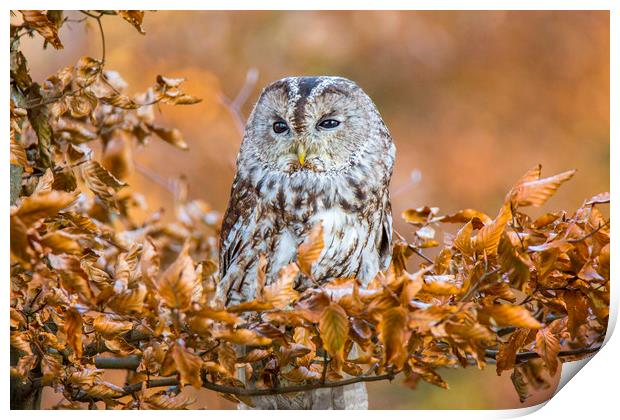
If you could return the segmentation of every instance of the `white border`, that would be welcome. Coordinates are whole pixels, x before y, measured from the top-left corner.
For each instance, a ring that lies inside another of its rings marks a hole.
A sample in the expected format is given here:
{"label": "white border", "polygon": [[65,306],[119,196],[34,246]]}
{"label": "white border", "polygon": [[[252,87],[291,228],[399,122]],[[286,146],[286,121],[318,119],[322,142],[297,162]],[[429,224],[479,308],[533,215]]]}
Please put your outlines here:
{"label": "white border", "polygon": [[[618,77],[620,70],[618,66],[619,30],[620,25],[618,2],[610,0],[592,0],[588,1],[566,0],[561,1],[539,0],[503,1],[479,0],[466,2],[453,0],[425,1],[416,0],[406,1],[385,0],[380,2],[363,2],[352,0],[281,1],[277,0],[255,2],[236,0],[199,2],[187,0],[165,1],[158,0],[148,1],[49,1],[11,0],[6,2],[5,18],[9,16],[9,9],[77,9],[81,8],[98,9],[127,9],[196,10],[206,7],[212,10],[309,10],[324,9],[347,10],[505,10],[611,10],[611,106],[610,110],[611,136],[611,162],[620,162],[618,154],[618,104],[619,92]],[[608,418],[618,405],[617,394],[620,369],[616,354],[620,354],[620,339],[611,335],[617,319],[619,296],[614,280],[612,284],[612,299],[609,332],[606,345],[588,364],[588,368],[581,372],[540,410],[543,405],[524,409],[485,411],[387,411],[382,414],[409,419],[413,416],[426,419],[446,418],[475,419],[516,417],[536,412],[529,417],[535,419],[559,417],[565,419]],[[5,147],[0,147],[0,161],[5,162],[0,168],[0,189],[2,196],[1,217],[5,224],[9,217],[9,180],[8,117],[8,108],[1,115],[4,132]],[[316,414],[307,412],[289,413],[285,412],[207,411],[183,412],[184,417],[236,418],[271,419],[275,416],[291,416],[309,418]],[[0,237],[0,267],[5,284],[2,290],[2,301],[9,302],[9,242],[8,225],[4,228]],[[5,107],[8,107],[8,44],[9,28],[6,21],[0,28],[3,34],[5,52],[0,58],[3,63],[3,81],[0,85],[3,93]],[[22,416],[76,418],[86,414],[82,412],[60,411],[11,412],[11,418]],[[4,409],[9,410],[9,387],[7,375],[0,391]],[[615,198],[618,194],[617,173],[611,172],[611,192]],[[6,328],[2,333],[2,343],[0,348],[9,350],[9,332]],[[164,418],[168,413],[151,410],[147,415],[151,418]],[[128,418],[137,415],[130,412],[116,411],[110,415]],[[8,312],[5,308],[0,314],[2,321],[0,325],[8,325]],[[611,272],[614,279],[618,278],[618,265],[612,260]],[[376,416],[373,411],[354,413],[362,417]],[[611,206],[611,214],[616,221],[618,214],[616,206]],[[618,239],[617,230],[612,227],[612,244]],[[352,413],[334,412],[330,416],[347,416]],[[5,372],[8,373],[8,350],[5,356]],[[103,412],[89,412],[89,416],[102,416]],[[565,366],[563,376],[567,375],[569,366]]]}

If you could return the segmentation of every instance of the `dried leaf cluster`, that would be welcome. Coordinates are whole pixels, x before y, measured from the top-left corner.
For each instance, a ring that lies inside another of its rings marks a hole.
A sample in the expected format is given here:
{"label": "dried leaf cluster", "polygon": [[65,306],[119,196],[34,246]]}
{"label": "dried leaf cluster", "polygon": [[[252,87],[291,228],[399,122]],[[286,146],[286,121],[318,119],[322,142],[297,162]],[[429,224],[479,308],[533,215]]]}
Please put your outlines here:
{"label": "dried leaf cluster", "polygon": [[[299,292],[292,287],[299,273],[309,273],[323,247],[321,225],[299,249],[297,261],[284,268],[274,282],[260,288],[257,300],[226,309],[215,298],[218,215],[202,200],[187,201],[182,187],[176,199],[176,221],[164,224],[158,212],[139,222],[131,212],[143,201],[123,181],[132,170],[132,147],[154,136],[182,149],[187,147],[179,130],[158,126],[152,109],[156,103],[191,104],[199,101],[179,88],[182,80],[158,76],[155,85],[142,95],[129,96],[120,74],[104,69],[105,49],[101,59],[82,58],[76,65],[62,69],[40,86],[30,79],[25,58],[19,50],[19,37],[36,32],[55,48],[63,47],[57,32],[66,20],[56,11],[23,11],[23,24],[11,26],[11,187],[12,191],[11,228],[11,348],[16,355],[11,378],[28,391],[49,385],[66,397],[57,408],[74,408],[86,403],[121,408],[184,409],[193,402],[178,395],[178,390],[187,385],[215,390],[226,398],[251,404],[251,396],[294,392],[355,382],[391,379],[402,373],[405,385],[414,388],[421,379],[447,389],[438,368],[495,364],[498,374],[509,370],[522,401],[534,390],[546,386],[563,361],[584,357],[599,349],[606,332],[609,302],[610,229],[598,206],[609,202],[608,192],[586,200],[578,211],[548,213],[534,219],[522,211],[526,206],[541,206],[574,172],[542,178],[540,166],[526,173],[510,190],[495,218],[470,208],[444,216],[434,206],[408,210],[402,215],[414,230],[414,241],[396,240],[390,267],[364,288],[353,278],[338,279],[326,286]],[[102,378],[104,369],[130,370],[125,384],[113,384]],[[116,11],[142,33],[142,11]],[[436,238],[436,229],[455,224],[459,232]],[[96,20],[100,28],[102,17],[115,12],[85,11],[86,18]],[[102,144],[101,159],[96,161],[91,144]],[[439,248],[433,260],[425,255],[426,248]],[[239,378],[252,378],[252,388]]]}

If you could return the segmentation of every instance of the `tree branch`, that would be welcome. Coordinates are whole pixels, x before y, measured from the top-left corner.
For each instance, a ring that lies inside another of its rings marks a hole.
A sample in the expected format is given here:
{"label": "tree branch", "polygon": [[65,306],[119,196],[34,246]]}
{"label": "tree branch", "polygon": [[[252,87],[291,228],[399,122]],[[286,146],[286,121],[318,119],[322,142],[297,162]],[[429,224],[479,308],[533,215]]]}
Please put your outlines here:
{"label": "tree branch", "polygon": [[[401,371],[393,371],[386,374],[378,375],[365,375],[334,382],[326,382],[322,379],[316,382],[294,386],[268,388],[250,389],[217,384],[208,380],[206,374],[202,374],[204,388],[221,393],[242,396],[266,396],[307,391],[323,388],[331,388],[344,386],[362,382],[370,382],[386,380],[393,380]],[[139,365],[141,359],[137,356],[133,355],[125,357],[97,357],[95,363],[95,367],[103,369],[126,369],[135,370]],[[124,387],[125,393],[118,398],[140,390],[145,382],[147,388],[179,385],[177,377],[167,377],[165,378],[158,378],[130,385]],[[590,354],[599,351],[601,347],[597,347],[566,350],[560,351],[558,355],[560,358]],[[517,363],[541,357],[536,353],[528,351],[517,353],[516,358]],[[487,349],[484,357],[495,360],[497,356],[498,350]]]}

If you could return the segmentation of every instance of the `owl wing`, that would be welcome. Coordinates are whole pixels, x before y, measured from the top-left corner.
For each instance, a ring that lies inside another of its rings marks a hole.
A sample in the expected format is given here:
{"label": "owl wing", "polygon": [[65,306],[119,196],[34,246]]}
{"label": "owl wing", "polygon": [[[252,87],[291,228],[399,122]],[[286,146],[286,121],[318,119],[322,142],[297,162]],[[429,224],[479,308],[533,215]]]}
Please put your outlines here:
{"label": "owl wing", "polygon": [[380,240],[378,246],[379,261],[381,270],[387,269],[390,263],[392,254],[392,218],[391,205],[388,192],[387,191],[383,199],[382,214]]}
{"label": "owl wing", "polygon": [[242,243],[248,236],[246,230],[253,213],[256,207],[256,193],[248,181],[241,179],[237,175],[233,183],[231,191],[230,199],[222,224],[220,235],[220,279],[224,278],[228,270],[239,254],[242,248]]}

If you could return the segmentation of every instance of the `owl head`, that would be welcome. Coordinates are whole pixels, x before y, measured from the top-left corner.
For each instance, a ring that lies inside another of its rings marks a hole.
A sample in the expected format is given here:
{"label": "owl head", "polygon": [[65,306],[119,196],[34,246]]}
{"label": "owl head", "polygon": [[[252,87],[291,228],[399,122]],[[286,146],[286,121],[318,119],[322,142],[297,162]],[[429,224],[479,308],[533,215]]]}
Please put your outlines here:
{"label": "owl head", "polygon": [[320,76],[316,77],[289,77],[273,82],[263,90],[248,120],[239,158],[246,163],[253,163],[267,170],[289,173],[311,172],[318,173],[341,171],[367,158],[367,155],[381,153],[391,146],[390,136],[373,102],[364,91],[353,82],[341,77]]}

